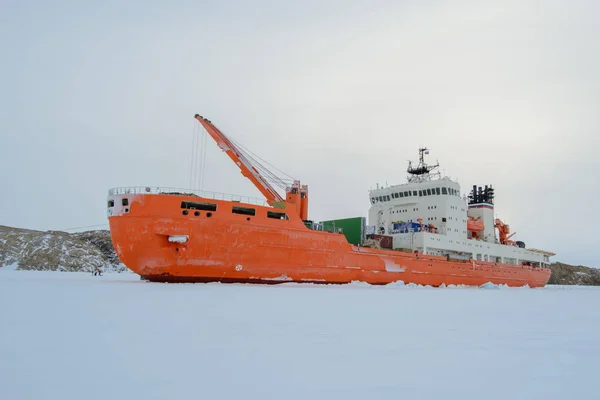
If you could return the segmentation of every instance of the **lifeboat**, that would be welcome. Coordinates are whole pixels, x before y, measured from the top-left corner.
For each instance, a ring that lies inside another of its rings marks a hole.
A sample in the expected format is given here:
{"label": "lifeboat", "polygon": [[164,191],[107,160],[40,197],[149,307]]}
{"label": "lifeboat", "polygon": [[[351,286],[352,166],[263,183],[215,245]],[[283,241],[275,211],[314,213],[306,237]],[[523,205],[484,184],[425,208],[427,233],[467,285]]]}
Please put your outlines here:
{"label": "lifeboat", "polygon": [[467,223],[467,227],[468,231],[476,232],[480,232],[484,230],[485,228],[483,221],[479,218],[474,218],[470,216],[469,215]]}

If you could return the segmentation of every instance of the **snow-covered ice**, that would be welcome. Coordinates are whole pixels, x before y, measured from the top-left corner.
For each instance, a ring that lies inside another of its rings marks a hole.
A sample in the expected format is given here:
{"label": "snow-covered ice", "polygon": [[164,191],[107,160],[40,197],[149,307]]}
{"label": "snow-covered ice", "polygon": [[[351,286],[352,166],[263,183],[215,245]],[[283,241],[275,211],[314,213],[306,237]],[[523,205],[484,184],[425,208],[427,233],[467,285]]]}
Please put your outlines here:
{"label": "snow-covered ice", "polygon": [[0,399],[130,399],[423,399],[598,399],[597,379],[600,360],[600,288],[588,287],[507,288],[488,285],[482,288],[449,287],[435,289],[398,284],[376,287],[360,283],[341,286],[284,283],[276,286],[232,284],[160,284],[141,281],[137,275],[128,273],[93,276],[89,273],[14,271],[0,269]]}

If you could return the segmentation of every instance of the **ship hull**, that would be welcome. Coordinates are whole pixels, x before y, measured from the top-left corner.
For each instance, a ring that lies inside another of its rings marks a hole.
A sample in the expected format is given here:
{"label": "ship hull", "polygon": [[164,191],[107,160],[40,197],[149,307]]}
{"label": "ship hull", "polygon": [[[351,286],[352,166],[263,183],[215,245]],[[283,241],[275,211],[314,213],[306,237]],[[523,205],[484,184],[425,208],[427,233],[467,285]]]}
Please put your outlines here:
{"label": "ship hull", "polygon": [[[109,223],[114,247],[120,259],[127,267],[147,280],[161,282],[236,282],[270,284],[289,282],[332,284],[343,284],[358,281],[381,285],[399,281],[430,286],[451,285],[479,286],[489,282],[499,285],[541,287],[550,279],[550,270],[546,268],[476,261],[449,261],[442,257],[350,245],[342,234],[310,230],[293,212],[287,213],[287,219],[267,218],[273,208],[208,199],[170,195],[143,194],[132,196],[112,196],[111,200],[117,205],[110,209]],[[185,201],[215,205],[215,211],[182,209]],[[236,214],[231,210],[241,206],[255,210],[255,215]],[[127,198],[127,206],[122,206],[123,198]]]}

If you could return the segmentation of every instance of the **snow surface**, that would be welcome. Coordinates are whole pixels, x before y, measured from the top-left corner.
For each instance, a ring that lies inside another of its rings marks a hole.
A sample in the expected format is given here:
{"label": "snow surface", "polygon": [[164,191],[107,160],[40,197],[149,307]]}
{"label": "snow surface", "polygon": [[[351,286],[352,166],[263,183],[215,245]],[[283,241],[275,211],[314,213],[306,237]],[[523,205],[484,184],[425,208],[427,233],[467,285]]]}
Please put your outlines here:
{"label": "snow surface", "polygon": [[284,283],[280,285],[206,284],[164,284],[141,281],[136,274],[107,274],[95,277],[88,273],[37,271],[7,271],[0,269],[0,399],[314,399],[594,399],[598,398],[597,378],[600,355],[600,288],[555,286],[541,289],[499,287],[487,284],[484,288],[428,288],[399,284],[377,287],[359,282],[342,286]]}
{"label": "snow surface", "polygon": [[19,265],[19,263],[18,262],[14,262],[11,264],[7,265],[3,267],[5,271],[6,270],[10,270],[13,271],[18,269]]}

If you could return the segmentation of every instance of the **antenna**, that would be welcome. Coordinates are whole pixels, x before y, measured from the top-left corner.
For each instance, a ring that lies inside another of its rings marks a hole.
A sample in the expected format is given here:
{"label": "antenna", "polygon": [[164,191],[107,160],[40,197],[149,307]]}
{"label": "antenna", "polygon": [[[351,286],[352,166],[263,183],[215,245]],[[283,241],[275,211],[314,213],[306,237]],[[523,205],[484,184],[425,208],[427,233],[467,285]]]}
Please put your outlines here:
{"label": "antenna", "polygon": [[425,163],[424,159],[424,155],[429,154],[429,149],[426,147],[419,147],[419,162],[417,167],[413,167],[411,160],[409,163],[407,171],[410,175],[408,177],[408,182],[418,182],[427,181],[431,180],[431,176],[438,176],[439,179],[440,172],[432,172],[439,167],[439,161],[434,165],[429,166]]}

